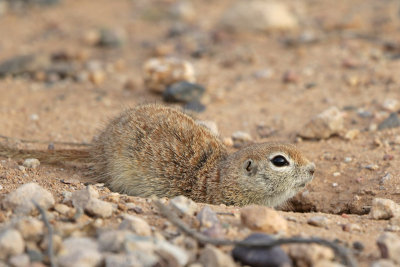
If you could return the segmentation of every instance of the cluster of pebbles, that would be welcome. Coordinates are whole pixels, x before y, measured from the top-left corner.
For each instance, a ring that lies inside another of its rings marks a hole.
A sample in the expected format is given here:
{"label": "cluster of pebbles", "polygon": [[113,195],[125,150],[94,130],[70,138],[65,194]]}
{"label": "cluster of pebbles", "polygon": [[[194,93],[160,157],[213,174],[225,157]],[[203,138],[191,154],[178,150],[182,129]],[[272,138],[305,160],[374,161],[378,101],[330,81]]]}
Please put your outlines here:
{"label": "cluster of pebbles", "polygon": [[[334,252],[329,248],[318,245],[296,244],[269,249],[242,247],[219,247],[209,244],[202,244],[195,239],[186,235],[172,222],[162,217],[155,201],[162,203],[191,227],[208,238],[227,239],[237,239],[269,241],[277,237],[287,236],[289,223],[295,223],[296,219],[283,217],[281,213],[263,206],[249,206],[242,208],[227,207],[198,204],[183,196],[179,196],[172,199],[144,199],[111,192],[102,184],[89,185],[80,190],[64,192],[62,198],[57,202],[51,193],[36,183],[32,182],[23,185],[6,195],[1,201],[2,211],[0,230],[0,266],[44,266],[51,263],[63,266],[186,266],[194,267],[211,266],[284,266],[342,266],[335,258]],[[400,206],[389,199],[375,199],[370,214],[371,219],[390,220],[391,227],[378,238],[377,243],[383,259],[376,262],[374,266],[393,266],[400,263],[400,238],[394,233],[400,224]],[[307,223],[316,227],[329,228],[333,221],[325,216],[313,216],[308,219]],[[352,224],[342,226],[344,231],[359,231],[359,226]],[[362,250],[364,245],[358,242],[349,251]]]}

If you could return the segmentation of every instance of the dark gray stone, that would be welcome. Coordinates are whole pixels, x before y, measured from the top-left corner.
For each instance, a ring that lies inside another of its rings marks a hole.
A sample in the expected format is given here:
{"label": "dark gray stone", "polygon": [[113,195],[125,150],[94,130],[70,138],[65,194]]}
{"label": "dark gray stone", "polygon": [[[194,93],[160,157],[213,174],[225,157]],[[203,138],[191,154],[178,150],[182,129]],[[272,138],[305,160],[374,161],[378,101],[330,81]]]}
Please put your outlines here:
{"label": "dark gray stone", "polygon": [[171,85],[167,87],[167,88],[163,93],[163,97],[164,101],[169,102],[181,102],[185,103],[194,102],[199,102],[200,98],[201,98],[205,91],[205,88],[201,85],[184,81],[180,82],[178,82]]}
{"label": "dark gray stone", "polygon": [[[268,249],[262,248],[256,248],[236,246],[232,252],[233,257],[235,260],[240,262],[244,265],[255,267],[275,267],[292,266],[292,262],[288,256],[281,248],[276,246]],[[254,233],[243,240],[248,241],[266,241],[266,242],[274,240],[271,236],[266,234],[260,233]]]}
{"label": "dark gray stone", "polygon": [[382,130],[391,128],[395,128],[400,126],[400,120],[397,114],[398,113],[391,113],[388,118],[387,118],[378,125],[378,130]]}

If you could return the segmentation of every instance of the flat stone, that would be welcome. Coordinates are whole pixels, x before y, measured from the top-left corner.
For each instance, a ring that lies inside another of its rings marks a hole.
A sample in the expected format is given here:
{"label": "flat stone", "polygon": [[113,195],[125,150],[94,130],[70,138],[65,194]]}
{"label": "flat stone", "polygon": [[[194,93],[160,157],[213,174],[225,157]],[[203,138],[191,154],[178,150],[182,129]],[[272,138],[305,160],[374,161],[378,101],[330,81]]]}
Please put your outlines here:
{"label": "flat stone", "polygon": [[[268,249],[264,248],[258,248],[235,246],[235,247],[232,252],[233,258],[238,261],[245,265],[256,267],[273,267],[292,266],[292,262],[286,253],[278,246],[273,247]],[[270,242],[274,240],[270,235],[259,233],[254,233],[243,240],[248,241],[261,241]]]}
{"label": "flat stone", "polygon": [[242,224],[243,224],[250,229],[256,231],[260,231],[273,234],[280,232],[287,232],[287,221],[281,216],[280,216],[278,212],[273,209],[263,206],[251,205],[246,207],[245,207],[240,210],[240,215]]}
{"label": "flat stone", "polygon": [[102,261],[103,257],[101,253],[99,252],[97,243],[93,240],[89,238],[85,237],[70,237],[63,241],[62,249],[58,255],[58,262],[59,266],[64,267],[69,267],[73,266],[80,267],[92,267],[99,266]]}
{"label": "flat stone", "polygon": [[54,206],[55,201],[53,195],[48,191],[35,183],[28,183],[21,186],[14,191],[7,195],[3,202],[3,207],[14,211],[14,213],[25,214],[29,214],[37,210],[35,206],[34,207],[33,200],[39,205],[45,210],[46,210]]}
{"label": "flat stone", "polygon": [[310,218],[309,218],[307,222],[308,224],[319,227],[327,227],[329,222],[329,219],[323,216],[314,216]]}
{"label": "flat stone", "polygon": [[4,260],[11,256],[19,255],[19,254],[23,253],[25,246],[24,240],[23,239],[20,233],[16,230],[12,229],[8,229],[0,233],[0,260]]}
{"label": "flat stone", "polygon": [[113,210],[112,204],[108,202],[97,199],[90,199],[88,203],[85,206],[85,210],[88,214],[99,217],[103,218],[107,218],[111,217]]}

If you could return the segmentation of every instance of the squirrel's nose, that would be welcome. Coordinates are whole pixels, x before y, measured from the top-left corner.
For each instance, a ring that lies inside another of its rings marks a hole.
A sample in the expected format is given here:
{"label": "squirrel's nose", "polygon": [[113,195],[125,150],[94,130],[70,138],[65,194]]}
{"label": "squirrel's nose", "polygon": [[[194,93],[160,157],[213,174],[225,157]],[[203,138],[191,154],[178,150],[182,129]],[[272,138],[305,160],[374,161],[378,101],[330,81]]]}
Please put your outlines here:
{"label": "squirrel's nose", "polygon": [[308,165],[308,170],[311,175],[314,175],[315,169],[316,168],[315,163],[314,164],[313,162]]}

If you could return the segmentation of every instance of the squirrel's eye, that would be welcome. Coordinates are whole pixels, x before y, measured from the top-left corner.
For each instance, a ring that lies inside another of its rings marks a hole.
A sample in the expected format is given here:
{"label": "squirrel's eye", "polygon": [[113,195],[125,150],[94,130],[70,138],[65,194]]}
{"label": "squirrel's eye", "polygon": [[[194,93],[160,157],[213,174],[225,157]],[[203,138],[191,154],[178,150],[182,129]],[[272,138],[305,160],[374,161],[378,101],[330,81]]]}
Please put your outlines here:
{"label": "squirrel's eye", "polygon": [[271,161],[275,166],[279,167],[288,166],[289,164],[288,160],[283,156],[282,155],[279,155],[275,156],[275,157],[271,159]]}

